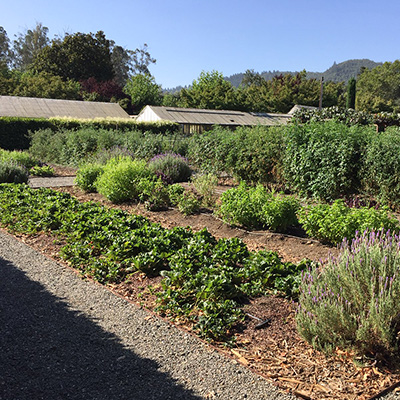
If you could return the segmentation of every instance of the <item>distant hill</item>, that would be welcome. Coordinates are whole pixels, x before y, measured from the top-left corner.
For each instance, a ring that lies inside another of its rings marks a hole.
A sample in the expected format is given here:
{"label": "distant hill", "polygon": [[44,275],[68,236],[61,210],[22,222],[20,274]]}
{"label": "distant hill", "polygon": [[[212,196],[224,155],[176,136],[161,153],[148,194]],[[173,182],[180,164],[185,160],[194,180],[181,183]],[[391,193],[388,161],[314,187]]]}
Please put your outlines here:
{"label": "distant hill", "polygon": [[[378,63],[368,59],[355,59],[353,60],[349,60],[338,64],[335,62],[330,68],[323,72],[307,72],[307,77],[310,78],[320,79],[323,75],[325,81],[330,81],[339,82],[343,81],[347,82],[352,77],[356,78],[362,67],[370,69],[383,64],[382,63]],[[260,74],[267,80],[271,80],[274,76],[282,74],[295,74],[300,71],[275,71],[265,71]],[[228,81],[231,82],[233,86],[238,87],[243,79],[244,73],[238,73],[224,78]]]}

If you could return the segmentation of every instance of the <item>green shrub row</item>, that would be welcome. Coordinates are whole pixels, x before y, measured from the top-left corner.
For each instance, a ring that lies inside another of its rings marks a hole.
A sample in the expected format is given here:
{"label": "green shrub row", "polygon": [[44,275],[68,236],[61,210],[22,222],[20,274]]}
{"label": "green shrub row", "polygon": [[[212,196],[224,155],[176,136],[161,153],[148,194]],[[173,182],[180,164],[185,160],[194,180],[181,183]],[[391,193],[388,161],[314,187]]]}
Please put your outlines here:
{"label": "green shrub row", "polygon": [[46,129],[37,131],[32,134],[31,145],[29,152],[41,160],[46,162],[64,165],[72,165],[77,166],[85,162],[100,163],[106,163],[110,158],[114,158],[118,156],[128,156],[148,160],[158,154],[169,152],[173,152],[185,155],[187,146],[185,138],[179,134],[173,135],[166,135],[149,132],[115,130],[99,129],[91,127],[87,127],[74,130],[66,129],[62,129],[55,131],[51,129]]}
{"label": "green shrub row", "polygon": [[112,282],[121,282],[137,271],[142,271],[151,276],[162,274],[164,278],[159,298],[160,311],[177,316],[183,316],[192,322],[203,337],[213,339],[226,339],[232,332],[232,327],[245,317],[241,308],[246,297],[262,295],[271,289],[295,297],[300,280],[300,273],[307,265],[303,263],[298,265],[283,263],[276,253],[270,252],[250,253],[245,245],[238,239],[227,239],[217,240],[205,230],[195,233],[188,228],[163,229],[159,224],[150,223],[146,218],[132,215],[120,210],[106,208],[94,203],[80,203],[69,195],[48,189],[31,189],[25,185],[4,185],[0,186],[0,224],[15,232],[34,234],[40,232],[49,232],[56,235],[66,243],[61,250],[62,257],[83,273],[103,283]]}
{"label": "green shrub row", "polygon": [[218,212],[224,222],[249,228],[265,228],[277,231],[283,231],[292,226],[300,225],[308,236],[334,245],[342,242],[345,238],[350,239],[354,238],[357,232],[363,232],[367,230],[376,230],[383,229],[398,233],[400,229],[399,221],[391,215],[388,209],[384,207],[379,209],[372,208],[365,206],[357,208],[347,206],[343,200],[337,200],[331,204],[319,204],[307,206],[300,206],[298,200],[292,196],[277,195],[266,190],[263,186],[248,187],[243,181],[239,186],[231,189],[222,194]]}
{"label": "green shrub row", "polygon": [[30,132],[34,132],[44,129],[49,129],[54,132],[60,130],[64,131],[82,129],[98,129],[111,130],[119,132],[124,131],[138,131],[143,133],[148,132],[155,134],[166,134],[177,133],[179,130],[179,125],[174,123],[164,122],[159,122],[149,123],[126,119],[99,119],[85,120],[62,118],[51,118],[49,119],[41,118],[0,117],[0,148],[11,150],[19,150],[28,149],[30,145]]}

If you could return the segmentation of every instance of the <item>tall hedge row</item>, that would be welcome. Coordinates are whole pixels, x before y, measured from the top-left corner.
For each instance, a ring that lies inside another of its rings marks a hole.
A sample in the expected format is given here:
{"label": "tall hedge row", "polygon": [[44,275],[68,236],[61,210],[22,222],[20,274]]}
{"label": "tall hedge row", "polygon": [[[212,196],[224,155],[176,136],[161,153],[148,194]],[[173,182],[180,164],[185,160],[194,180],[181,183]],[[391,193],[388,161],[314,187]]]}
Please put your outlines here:
{"label": "tall hedge row", "polygon": [[145,122],[138,122],[134,120],[114,119],[98,119],[84,120],[64,118],[31,118],[9,117],[0,117],[0,148],[8,150],[21,150],[28,149],[30,145],[30,133],[43,129],[50,129],[53,131],[57,131],[61,129],[67,129],[69,130],[83,128],[89,128],[111,130],[127,131],[131,130],[143,132],[150,132],[154,134],[160,134],[175,133],[179,131],[179,125],[171,122],[155,122],[151,123]]}

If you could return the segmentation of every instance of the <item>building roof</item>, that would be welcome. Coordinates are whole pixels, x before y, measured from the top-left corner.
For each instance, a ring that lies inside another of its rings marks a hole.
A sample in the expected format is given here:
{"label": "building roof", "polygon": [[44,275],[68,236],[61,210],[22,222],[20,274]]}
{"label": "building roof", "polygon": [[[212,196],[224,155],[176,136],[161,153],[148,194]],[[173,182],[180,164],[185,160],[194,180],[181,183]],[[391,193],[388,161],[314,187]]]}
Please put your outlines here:
{"label": "building roof", "polygon": [[116,103],[63,100],[10,96],[0,96],[0,117],[23,117],[38,118],[67,117],[81,119],[106,118],[129,118],[129,115]]}
{"label": "building roof", "polygon": [[155,106],[146,106],[137,117],[137,121],[157,121],[166,120],[182,124],[205,125],[243,126],[262,125],[275,125],[285,123],[291,117],[281,114],[260,114],[229,110],[214,110]]}

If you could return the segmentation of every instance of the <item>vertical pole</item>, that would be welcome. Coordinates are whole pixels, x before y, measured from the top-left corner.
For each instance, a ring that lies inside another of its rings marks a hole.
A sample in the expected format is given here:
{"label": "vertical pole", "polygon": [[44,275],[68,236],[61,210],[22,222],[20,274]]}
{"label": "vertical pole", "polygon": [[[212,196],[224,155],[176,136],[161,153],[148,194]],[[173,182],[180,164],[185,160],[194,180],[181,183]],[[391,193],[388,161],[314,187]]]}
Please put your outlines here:
{"label": "vertical pole", "polygon": [[319,110],[323,109],[322,108],[322,104],[323,90],[323,83],[324,79],[325,78],[321,77],[320,93],[319,106]]}

